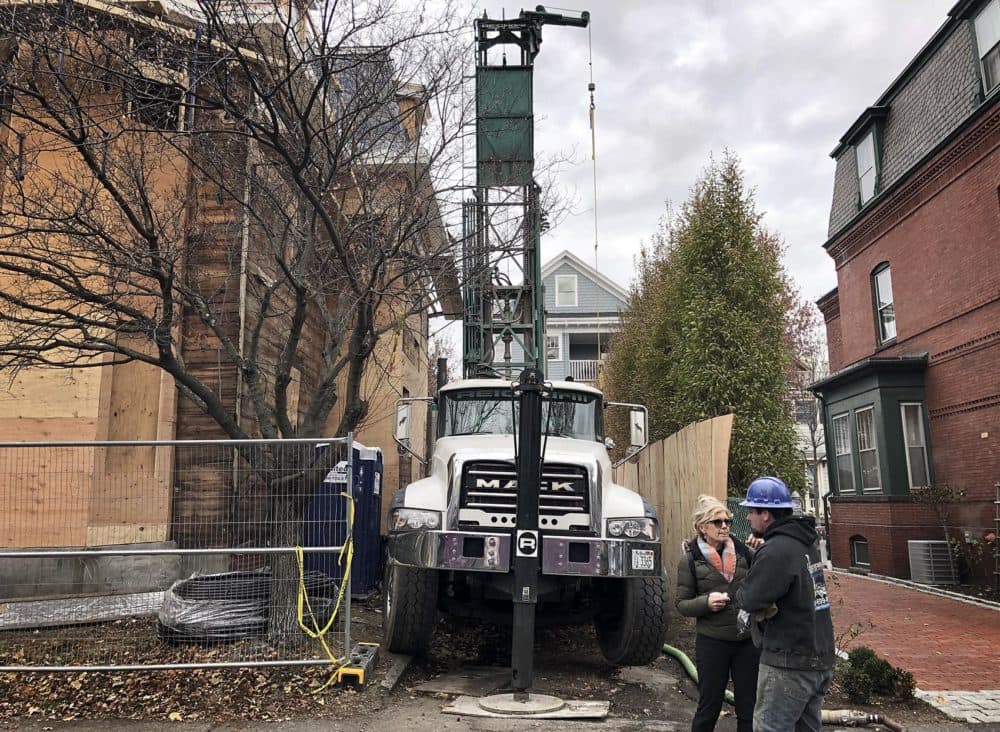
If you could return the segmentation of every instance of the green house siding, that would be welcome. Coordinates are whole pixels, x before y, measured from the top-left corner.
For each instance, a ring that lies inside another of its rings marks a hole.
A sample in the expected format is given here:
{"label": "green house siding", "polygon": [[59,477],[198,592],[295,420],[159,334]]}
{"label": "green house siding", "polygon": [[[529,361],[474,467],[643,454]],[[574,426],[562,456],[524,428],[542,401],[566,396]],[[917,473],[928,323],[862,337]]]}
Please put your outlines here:
{"label": "green house siding", "polygon": [[[901,411],[901,404],[918,402],[922,404],[923,428],[929,479],[933,480],[928,414],[924,383],[925,357],[912,357],[903,359],[869,360],[848,368],[810,387],[823,400],[825,429],[830,485],[834,495],[855,496],[868,495],[891,496],[909,496],[910,492],[905,439]],[[857,419],[858,411],[873,407],[875,444],[878,457],[879,489],[863,490],[861,484],[861,459]],[[848,416],[854,490],[843,491],[839,484],[833,418],[844,414]]]}

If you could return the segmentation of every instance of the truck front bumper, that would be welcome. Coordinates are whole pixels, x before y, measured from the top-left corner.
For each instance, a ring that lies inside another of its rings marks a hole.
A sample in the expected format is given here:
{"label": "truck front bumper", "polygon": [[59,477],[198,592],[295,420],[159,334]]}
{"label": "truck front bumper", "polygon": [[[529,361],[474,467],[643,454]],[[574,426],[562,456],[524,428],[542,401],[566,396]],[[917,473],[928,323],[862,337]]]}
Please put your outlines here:
{"label": "truck front bumper", "polygon": [[[510,534],[454,531],[422,531],[418,530],[390,534],[387,539],[389,560],[397,564],[428,569],[506,573],[511,570],[512,540]],[[623,578],[627,577],[658,576],[661,571],[661,548],[658,542],[558,535],[541,537],[541,574],[556,575]]]}

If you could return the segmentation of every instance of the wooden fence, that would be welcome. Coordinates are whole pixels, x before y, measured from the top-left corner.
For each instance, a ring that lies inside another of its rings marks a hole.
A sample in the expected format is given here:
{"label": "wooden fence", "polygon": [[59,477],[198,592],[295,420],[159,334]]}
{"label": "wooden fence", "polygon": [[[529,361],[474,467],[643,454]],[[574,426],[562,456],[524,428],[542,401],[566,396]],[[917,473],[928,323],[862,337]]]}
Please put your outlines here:
{"label": "wooden fence", "polygon": [[708,494],[726,502],[728,461],[733,415],[729,414],[691,424],[667,438],[651,445],[634,460],[624,464],[615,470],[615,482],[637,491],[656,507],[661,527],[662,558],[671,586],[676,582],[675,573],[683,541],[694,534],[690,519],[698,494]]}

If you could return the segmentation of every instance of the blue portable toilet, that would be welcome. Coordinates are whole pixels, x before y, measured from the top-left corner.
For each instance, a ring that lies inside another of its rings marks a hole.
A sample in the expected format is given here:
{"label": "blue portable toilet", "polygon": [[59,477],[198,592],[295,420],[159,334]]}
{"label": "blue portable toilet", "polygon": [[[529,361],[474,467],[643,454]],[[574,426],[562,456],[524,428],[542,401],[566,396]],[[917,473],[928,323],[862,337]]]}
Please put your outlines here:
{"label": "blue portable toilet", "polygon": [[352,565],[352,598],[366,598],[375,592],[381,580],[382,542],[380,531],[381,517],[381,489],[383,470],[383,460],[381,448],[371,448],[355,443],[356,472],[360,486],[360,493],[355,499],[355,518],[354,531],[355,553]]}
{"label": "blue portable toilet", "polygon": [[[382,553],[380,529],[382,466],[382,454],[380,448],[369,448],[355,441],[352,457],[352,486],[349,492],[355,504],[354,524],[353,528],[354,554],[351,567],[351,596],[357,599],[367,598],[377,589],[381,574],[381,559]],[[346,460],[338,463],[325,478],[321,487],[308,506],[303,517],[303,547],[340,546],[346,541],[348,517],[347,501],[342,494],[347,492],[348,465]],[[337,552],[304,552],[304,570],[324,572],[338,583],[343,579]]]}

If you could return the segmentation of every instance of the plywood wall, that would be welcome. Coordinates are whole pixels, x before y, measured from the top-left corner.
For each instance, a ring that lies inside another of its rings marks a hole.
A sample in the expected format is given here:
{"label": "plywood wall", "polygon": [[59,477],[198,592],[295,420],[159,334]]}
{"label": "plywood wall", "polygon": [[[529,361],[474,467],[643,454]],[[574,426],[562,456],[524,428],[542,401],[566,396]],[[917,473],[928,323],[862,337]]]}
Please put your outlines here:
{"label": "plywood wall", "polygon": [[634,460],[624,464],[615,470],[615,481],[636,491],[656,506],[661,526],[663,563],[666,568],[671,585],[676,581],[675,572],[681,553],[682,541],[694,535],[691,516],[698,494],[709,494],[725,502],[727,489],[728,457],[733,418],[731,414],[691,424],[673,435],[650,446]]}
{"label": "plywood wall", "polygon": [[[161,447],[102,448],[54,445],[42,447],[6,447],[0,450],[0,510],[5,518],[0,523],[0,547],[63,547],[158,541],[165,539],[169,520],[171,448]],[[87,442],[95,440],[171,439],[174,385],[171,378],[154,367],[133,363],[82,369],[24,369],[0,396],[0,442]]]}

